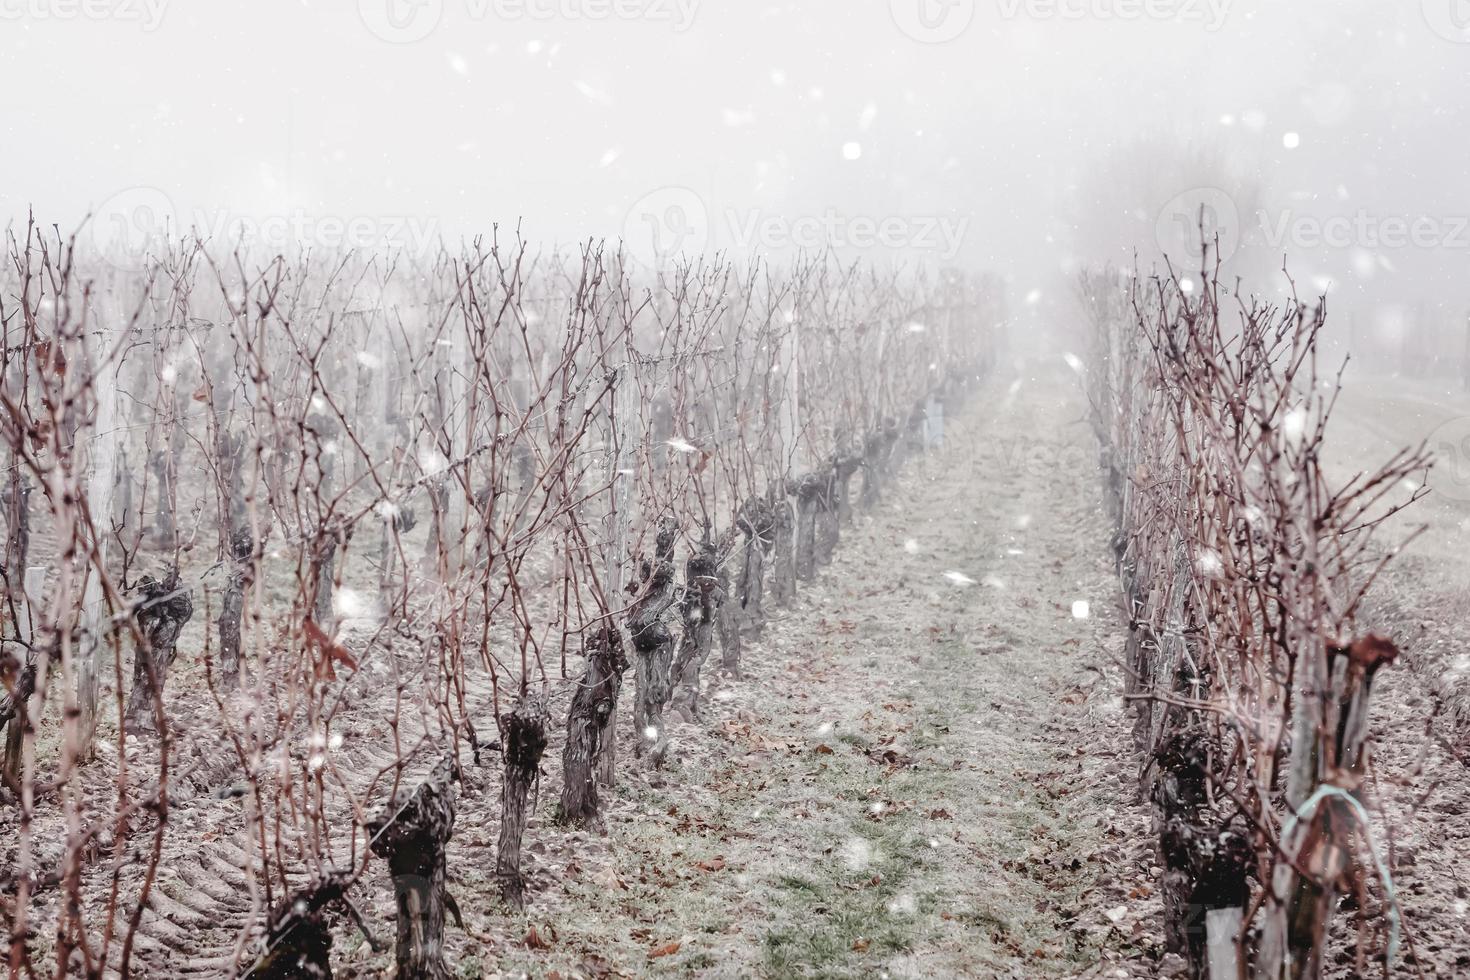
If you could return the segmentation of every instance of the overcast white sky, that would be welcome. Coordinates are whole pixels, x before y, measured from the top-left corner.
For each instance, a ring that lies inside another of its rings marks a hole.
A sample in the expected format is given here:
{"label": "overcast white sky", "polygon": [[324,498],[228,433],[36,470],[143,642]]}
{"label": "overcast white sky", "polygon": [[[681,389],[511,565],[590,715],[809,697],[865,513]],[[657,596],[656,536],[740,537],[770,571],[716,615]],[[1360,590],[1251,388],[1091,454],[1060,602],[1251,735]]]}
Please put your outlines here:
{"label": "overcast white sky", "polygon": [[[522,219],[529,238],[559,242],[630,234],[640,247],[771,249],[822,238],[879,256],[893,246],[922,260],[997,269],[1052,291],[1075,263],[1155,247],[1206,187],[1241,241],[1240,267],[1270,269],[1289,248],[1294,268],[1367,309],[1470,305],[1470,231],[1455,224],[1470,213],[1470,2],[1458,0],[820,0],[774,4],[720,0],[0,0],[0,43],[10,81],[0,106],[0,209],[72,228],[90,208],[134,226],[159,219],[216,233],[241,220],[327,243],[344,233],[405,243],[414,236],[461,236]],[[1416,240],[1396,244],[1394,219],[1420,222]]]}

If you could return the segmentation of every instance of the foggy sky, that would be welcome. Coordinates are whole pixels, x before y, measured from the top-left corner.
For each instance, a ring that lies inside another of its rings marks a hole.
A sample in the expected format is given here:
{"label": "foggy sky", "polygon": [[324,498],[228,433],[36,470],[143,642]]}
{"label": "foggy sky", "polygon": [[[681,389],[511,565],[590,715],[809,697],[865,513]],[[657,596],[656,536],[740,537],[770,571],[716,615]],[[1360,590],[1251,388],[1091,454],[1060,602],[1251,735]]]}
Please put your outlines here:
{"label": "foggy sky", "polygon": [[730,0],[385,0],[247,3],[239,0],[0,0],[0,38],[9,80],[1,109],[0,210],[13,222],[34,206],[39,220],[73,230],[90,208],[122,221],[194,226],[221,239],[244,228],[322,246],[462,237],[522,222],[527,238],[554,243],[629,235],[631,247],[774,251],[834,239],[846,254],[1002,270],[1023,294],[1060,298],[1078,265],[1159,249],[1179,200],[1195,209],[1198,188],[1221,190],[1233,207],[1239,269],[1269,279],[1288,250],[1292,269],[1369,318],[1431,307],[1462,318],[1469,305],[1470,193],[1466,87],[1470,80],[1470,5],[1463,0],[1232,2],[1228,0],[832,0],[766,5]]}

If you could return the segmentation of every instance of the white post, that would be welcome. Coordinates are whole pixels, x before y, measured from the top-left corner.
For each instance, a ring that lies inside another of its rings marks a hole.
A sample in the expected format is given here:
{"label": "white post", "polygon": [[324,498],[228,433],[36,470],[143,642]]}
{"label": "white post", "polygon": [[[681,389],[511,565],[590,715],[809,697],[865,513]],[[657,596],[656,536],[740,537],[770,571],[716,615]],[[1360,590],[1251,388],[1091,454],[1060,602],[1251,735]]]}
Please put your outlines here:
{"label": "white post", "polygon": [[784,390],[783,409],[781,423],[781,434],[784,457],[783,462],[790,467],[788,475],[794,475],[798,472],[803,461],[799,448],[800,440],[799,355],[799,328],[796,314],[792,313],[788,332],[783,340],[781,356]]}
{"label": "white post", "polygon": [[[123,426],[120,363],[119,359],[96,373],[94,386],[98,400],[90,451],[87,497],[90,506],[91,530],[99,564],[105,569],[111,531],[119,442]],[[91,759],[100,687],[101,660],[107,647],[103,637],[107,621],[101,576],[90,564],[84,569],[85,581],[81,614],[83,628],[75,683],[80,725],[80,743],[77,748],[81,760]],[[103,319],[94,366],[110,355],[114,331]]]}
{"label": "white post", "polygon": [[1242,923],[1243,913],[1240,907],[1208,910],[1206,917],[1207,945],[1209,980],[1239,980],[1240,974],[1237,943]]}

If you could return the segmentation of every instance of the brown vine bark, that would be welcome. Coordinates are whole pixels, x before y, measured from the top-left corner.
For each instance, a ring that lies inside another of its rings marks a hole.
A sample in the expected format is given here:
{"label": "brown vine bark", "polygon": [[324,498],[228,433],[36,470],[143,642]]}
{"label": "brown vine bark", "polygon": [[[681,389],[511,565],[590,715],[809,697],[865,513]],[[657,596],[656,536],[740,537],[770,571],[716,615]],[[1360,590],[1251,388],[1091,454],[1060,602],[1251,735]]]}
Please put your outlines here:
{"label": "brown vine bark", "polygon": [[604,626],[591,633],[585,646],[586,667],[572,699],[567,718],[567,736],[563,752],[563,780],[559,816],[560,822],[584,828],[597,825],[600,819],[600,802],[594,768],[605,741],[612,740],[617,702],[623,675],[629,665],[623,650],[621,634],[615,626]]}
{"label": "brown vine bark", "polygon": [[427,780],[409,793],[397,795],[377,818],[367,824],[372,853],[387,859],[394,884],[397,923],[395,961],[397,977],[415,980],[447,980],[452,974],[443,958],[445,914],[447,910],[463,928],[457,907],[447,890],[446,850],[454,828],[456,813],[456,783],[462,774],[452,754],[439,762]]}
{"label": "brown vine bark", "polygon": [[229,543],[229,576],[221,600],[221,606],[217,621],[220,649],[220,669],[223,686],[228,690],[238,686],[241,670],[241,637],[244,595],[252,579],[252,557],[255,544],[248,526],[235,527]]}
{"label": "brown vine bark", "polygon": [[881,424],[879,428],[869,433],[864,440],[862,462],[863,483],[859,504],[863,510],[871,510],[881,502],[883,478],[886,466],[888,448],[891,444],[888,439],[886,430]]}
{"label": "brown vine bark", "polygon": [[245,975],[255,980],[295,980],[299,978],[330,980],[333,976],[330,960],[333,939],[325,911],[337,903],[346,907],[374,950],[378,949],[377,943],[368,932],[346,894],[350,879],[346,873],[334,872],[279,902],[270,912],[262,940],[264,950]]}
{"label": "brown vine bark", "polygon": [[1221,826],[1210,805],[1208,740],[1205,733],[1195,728],[1176,732],[1162,743],[1155,756],[1159,774],[1151,792],[1160,819],[1160,850],[1164,871],[1159,888],[1164,910],[1166,949],[1185,957],[1196,977],[1208,975],[1207,918],[1211,910],[1244,907],[1249,901],[1247,875],[1254,860],[1249,837],[1239,825]]}
{"label": "brown vine bark", "polygon": [[812,472],[802,477],[795,486],[796,505],[795,552],[795,573],[798,580],[808,581],[814,577],[816,566],[816,528],[821,498],[824,492],[826,480],[823,474]]}
{"label": "brown vine bark", "polygon": [[[30,488],[12,454],[11,480],[3,495],[6,518],[5,560],[4,569],[6,606],[2,620],[10,624],[9,635],[0,634],[0,640],[15,639],[29,644],[33,638],[23,635],[22,611],[27,603],[24,580],[29,554],[30,526],[28,505]],[[18,785],[24,731],[27,723],[26,706],[33,692],[38,668],[34,651],[18,644],[13,648],[0,642],[0,677],[9,691],[0,702],[0,729],[6,734],[0,752],[0,780],[7,786]]]}
{"label": "brown vine bark", "polygon": [[188,591],[180,586],[179,570],[175,567],[169,570],[162,582],[145,575],[138,584],[143,599],[135,606],[134,617],[143,640],[135,650],[133,681],[125,716],[127,726],[134,731],[154,731],[162,728],[162,697],[168,668],[176,657],[176,646],[180,631],[193,615],[194,607]]}
{"label": "brown vine bark", "polygon": [[787,500],[782,486],[780,492],[773,489],[772,514],[772,546],[768,555],[769,565],[770,598],[773,604],[779,607],[785,606],[795,597],[796,587],[795,545],[796,519],[794,509]]}
{"label": "brown vine bark", "polygon": [[248,524],[243,493],[243,463],[246,440],[244,435],[221,427],[216,438],[216,452],[221,523],[220,531],[222,548],[229,573],[216,623],[220,649],[220,670],[223,687],[228,690],[237,687],[240,673],[241,625],[244,593],[250,580],[250,558],[254,545]]}
{"label": "brown vine bark", "polygon": [[525,884],[521,871],[521,846],[526,823],[528,799],[539,773],[539,765],[547,743],[548,712],[543,698],[530,694],[523,694],[513,712],[501,719],[501,739],[505,767],[502,797],[502,820],[497,858],[496,873],[503,899],[515,909],[523,908]]}
{"label": "brown vine bark", "polygon": [[635,684],[634,723],[637,736],[637,755],[650,754],[655,765],[660,764],[668,743],[663,720],[663,711],[669,699],[673,650],[673,638],[664,618],[675,599],[675,588],[673,559],[677,525],[672,517],[663,517],[659,521],[654,562],[641,562],[640,580],[630,584],[630,589],[639,595],[629,611],[629,628],[635,654]]}
{"label": "brown vine bark", "polygon": [[767,502],[758,496],[751,496],[741,509],[737,525],[745,540],[741,548],[741,559],[733,585],[727,590],[728,599],[722,606],[722,619],[729,624],[722,630],[722,668],[735,676],[739,676],[741,640],[745,637],[758,638],[764,630],[765,620],[763,601],[767,560],[774,543],[775,522],[773,513]]}
{"label": "brown vine bark", "polygon": [[684,622],[684,629],[672,671],[673,691],[671,701],[672,709],[687,723],[698,719],[699,674],[712,649],[713,633],[725,596],[720,581],[718,554],[712,542],[705,540],[699,551],[687,560],[684,591],[680,607]]}

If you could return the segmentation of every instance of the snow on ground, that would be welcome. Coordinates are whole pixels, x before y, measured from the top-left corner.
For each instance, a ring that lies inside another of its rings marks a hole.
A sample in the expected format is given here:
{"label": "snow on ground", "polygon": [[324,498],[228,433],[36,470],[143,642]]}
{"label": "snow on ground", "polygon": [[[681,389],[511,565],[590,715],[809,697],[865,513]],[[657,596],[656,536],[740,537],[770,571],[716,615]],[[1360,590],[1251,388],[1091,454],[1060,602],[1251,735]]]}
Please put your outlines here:
{"label": "snow on ground", "polygon": [[[1159,924],[1147,811],[1139,800],[1115,662],[1123,634],[1095,486],[1087,479],[1047,480],[1009,465],[996,435],[1025,433],[1042,455],[1087,445],[1074,377],[1057,371],[1001,407],[1002,378],[949,427],[947,448],[913,462],[877,512],[846,532],[836,559],[748,652],[744,678],[711,678],[702,726],[675,727],[674,765],[661,775],[624,767],[605,837],[565,833],[551,826],[549,799],[559,777],[555,750],[529,837],[534,894],[524,919],[489,906],[494,814],[466,800],[450,877],[477,941],[451,938],[454,960],[475,959],[486,976],[679,975],[726,977],[1148,976],[1157,974]],[[1004,577],[1006,590],[956,587],[945,573],[958,570],[971,580]],[[631,756],[630,731],[624,721],[622,759]]]}

